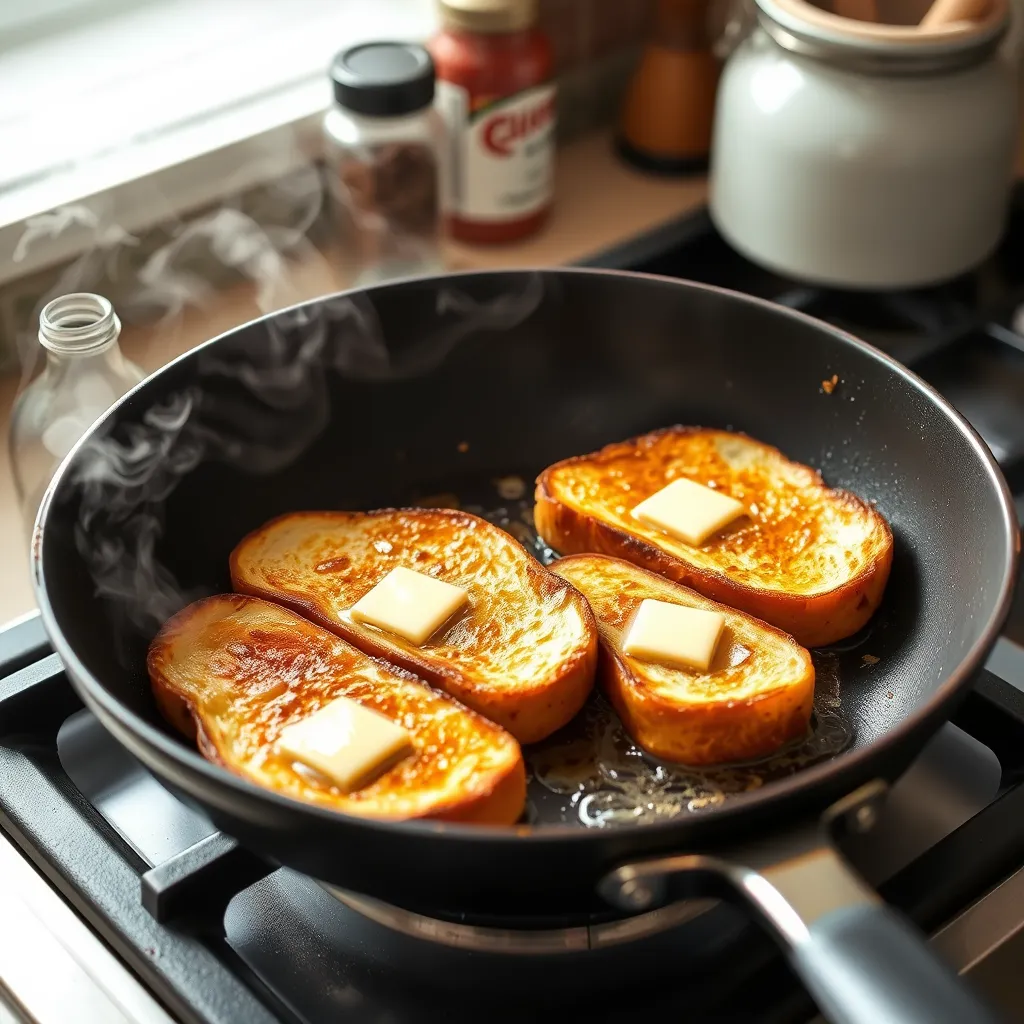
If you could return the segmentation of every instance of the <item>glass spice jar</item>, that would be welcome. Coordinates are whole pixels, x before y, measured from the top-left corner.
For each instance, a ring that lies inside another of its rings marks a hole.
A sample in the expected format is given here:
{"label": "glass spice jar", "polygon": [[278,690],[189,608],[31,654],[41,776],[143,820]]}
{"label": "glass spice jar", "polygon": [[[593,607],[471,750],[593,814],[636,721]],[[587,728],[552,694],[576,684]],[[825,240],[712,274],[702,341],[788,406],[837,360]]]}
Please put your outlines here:
{"label": "glass spice jar", "polygon": [[10,460],[18,502],[26,531],[30,537],[42,495],[59,465],[92,424],[117,400],[146,377],[143,371],[123,356],[118,343],[121,325],[108,299],[92,293],[71,293],[47,302],[40,315],[38,339],[46,354],[44,370],[19,394],[12,411],[9,433]]}
{"label": "glass spice jar", "polygon": [[330,67],[336,104],[324,117],[329,190],[342,245],[342,257],[354,285],[443,270],[440,246],[439,163],[444,147],[444,125],[434,108],[435,70],[427,50],[415,45],[384,42],[358,45],[338,54]]}

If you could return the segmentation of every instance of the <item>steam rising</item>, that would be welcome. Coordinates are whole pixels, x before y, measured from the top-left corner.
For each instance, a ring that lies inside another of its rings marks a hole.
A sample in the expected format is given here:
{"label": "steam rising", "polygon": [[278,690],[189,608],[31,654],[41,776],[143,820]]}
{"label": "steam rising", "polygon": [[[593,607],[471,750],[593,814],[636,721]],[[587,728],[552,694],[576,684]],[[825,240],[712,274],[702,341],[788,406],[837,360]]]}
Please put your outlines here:
{"label": "steam rising", "polygon": [[523,289],[481,303],[452,287],[438,288],[435,309],[447,321],[396,356],[388,347],[370,295],[362,294],[330,298],[279,313],[266,321],[266,331],[240,341],[229,334],[199,354],[197,384],[147,409],[139,421],[99,430],[86,440],[72,466],[70,482],[82,497],[75,544],[93,574],[97,595],[113,601],[121,624],[147,634],[182,606],[201,595],[185,591],[155,554],[163,525],[162,505],[183,477],[205,461],[223,462],[249,474],[276,474],[297,459],[326,427],[331,414],[327,378],[333,372],[354,380],[388,380],[419,375],[440,364],[458,343],[478,330],[508,330],[529,316],[541,301],[542,285],[539,276],[531,276]]}
{"label": "steam rising", "polygon": [[[183,605],[202,595],[185,590],[157,554],[164,524],[164,503],[184,477],[206,461],[227,464],[248,474],[273,475],[293,463],[325,429],[331,416],[328,382],[330,373],[354,380],[380,381],[420,376],[440,364],[461,341],[479,330],[508,330],[532,314],[542,298],[542,281],[534,274],[510,292],[479,302],[453,285],[439,287],[435,296],[436,322],[398,355],[390,349],[370,292],[336,296],[281,310],[264,321],[264,330],[225,336],[197,354],[197,371],[187,389],[158,399],[129,421],[103,424],[83,442],[64,482],[62,497],[80,496],[80,511],[75,529],[76,547],[91,571],[97,596],[109,600],[123,641],[131,633],[147,635]],[[317,170],[309,166],[267,188],[264,197],[271,210],[286,210],[285,224],[257,218],[233,202],[172,228],[170,239],[151,254],[134,273],[135,286],[117,304],[124,312],[142,308],[171,325],[189,306],[204,305],[213,291],[196,266],[208,266],[210,256],[254,284],[258,306],[266,313],[303,299],[290,272],[291,260],[326,263],[306,235],[322,213],[323,193]],[[94,243],[88,252],[68,267],[43,301],[72,290],[107,290],[100,282],[125,277],[122,256],[140,243],[95,207],[65,207],[30,221],[15,256],[22,259],[37,238],[86,229]],[[21,338],[24,378],[31,376],[31,338]]]}

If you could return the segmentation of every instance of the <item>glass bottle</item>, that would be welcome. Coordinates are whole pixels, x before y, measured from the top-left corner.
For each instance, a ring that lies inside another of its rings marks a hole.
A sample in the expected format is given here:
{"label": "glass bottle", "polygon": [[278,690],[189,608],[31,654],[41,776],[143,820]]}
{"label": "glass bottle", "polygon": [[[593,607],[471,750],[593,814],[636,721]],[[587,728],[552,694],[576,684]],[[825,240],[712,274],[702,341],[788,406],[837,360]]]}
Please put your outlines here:
{"label": "glass bottle", "polygon": [[48,302],[40,314],[38,338],[45,352],[45,369],[19,394],[12,411],[9,433],[10,460],[19,507],[27,533],[31,535],[37,509],[47,486],[59,464],[90,426],[120,397],[145,378],[142,370],[123,357],[118,342],[121,325],[108,299],[91,293],[70,293]]}

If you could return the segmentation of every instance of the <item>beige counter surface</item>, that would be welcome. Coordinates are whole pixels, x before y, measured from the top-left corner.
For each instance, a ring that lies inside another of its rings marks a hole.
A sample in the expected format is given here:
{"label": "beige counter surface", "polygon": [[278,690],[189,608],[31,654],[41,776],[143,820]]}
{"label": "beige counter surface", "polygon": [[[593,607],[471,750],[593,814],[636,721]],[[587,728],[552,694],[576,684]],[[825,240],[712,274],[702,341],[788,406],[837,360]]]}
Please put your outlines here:
{"label": "beige counter surface", "polygon": [[[644,175],[628,168],[615,158],[608,133],[583,138],[559,153],[556,202],[551,222],[543,233],[521,244],[484,249],[456,244],[449,245],[448,258],[453,269],[552,266],[576,262],[703,206],[706,195],[705,179],[671,180]],[[145,369],[153,371],[189,348],[262,314],[253,286],[240,286],[220,293],[204,307],[189,309],[176,321],[143,328],[126,328],[122,337],[125,353]],[[25,532],[16,507],[5,440],[0,453],[0,624],[35,607],[28,575]],[[279,307],[339,289],[345,284],[325,256],[298,261],[290,270],[289,285],[275,304]],[[19,381],[14,377],[0,377],[0,422],[6,425]]]}

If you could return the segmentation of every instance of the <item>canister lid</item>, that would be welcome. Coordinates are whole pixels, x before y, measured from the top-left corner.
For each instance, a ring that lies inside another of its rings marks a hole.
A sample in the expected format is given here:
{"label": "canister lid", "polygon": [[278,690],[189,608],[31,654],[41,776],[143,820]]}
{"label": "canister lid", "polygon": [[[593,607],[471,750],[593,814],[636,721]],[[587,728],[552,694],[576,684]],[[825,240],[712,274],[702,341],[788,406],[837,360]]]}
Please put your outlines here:
{"label": "canister lid", "polygon": [[433,102],[435,87],[435,70],[430,55],[419,45],[391,42],[371,42],[354,46],[339,53],[332,62],[330,70],[335,99],[340,106],[355,113],[380,117],[400,116],[421,110]]}

